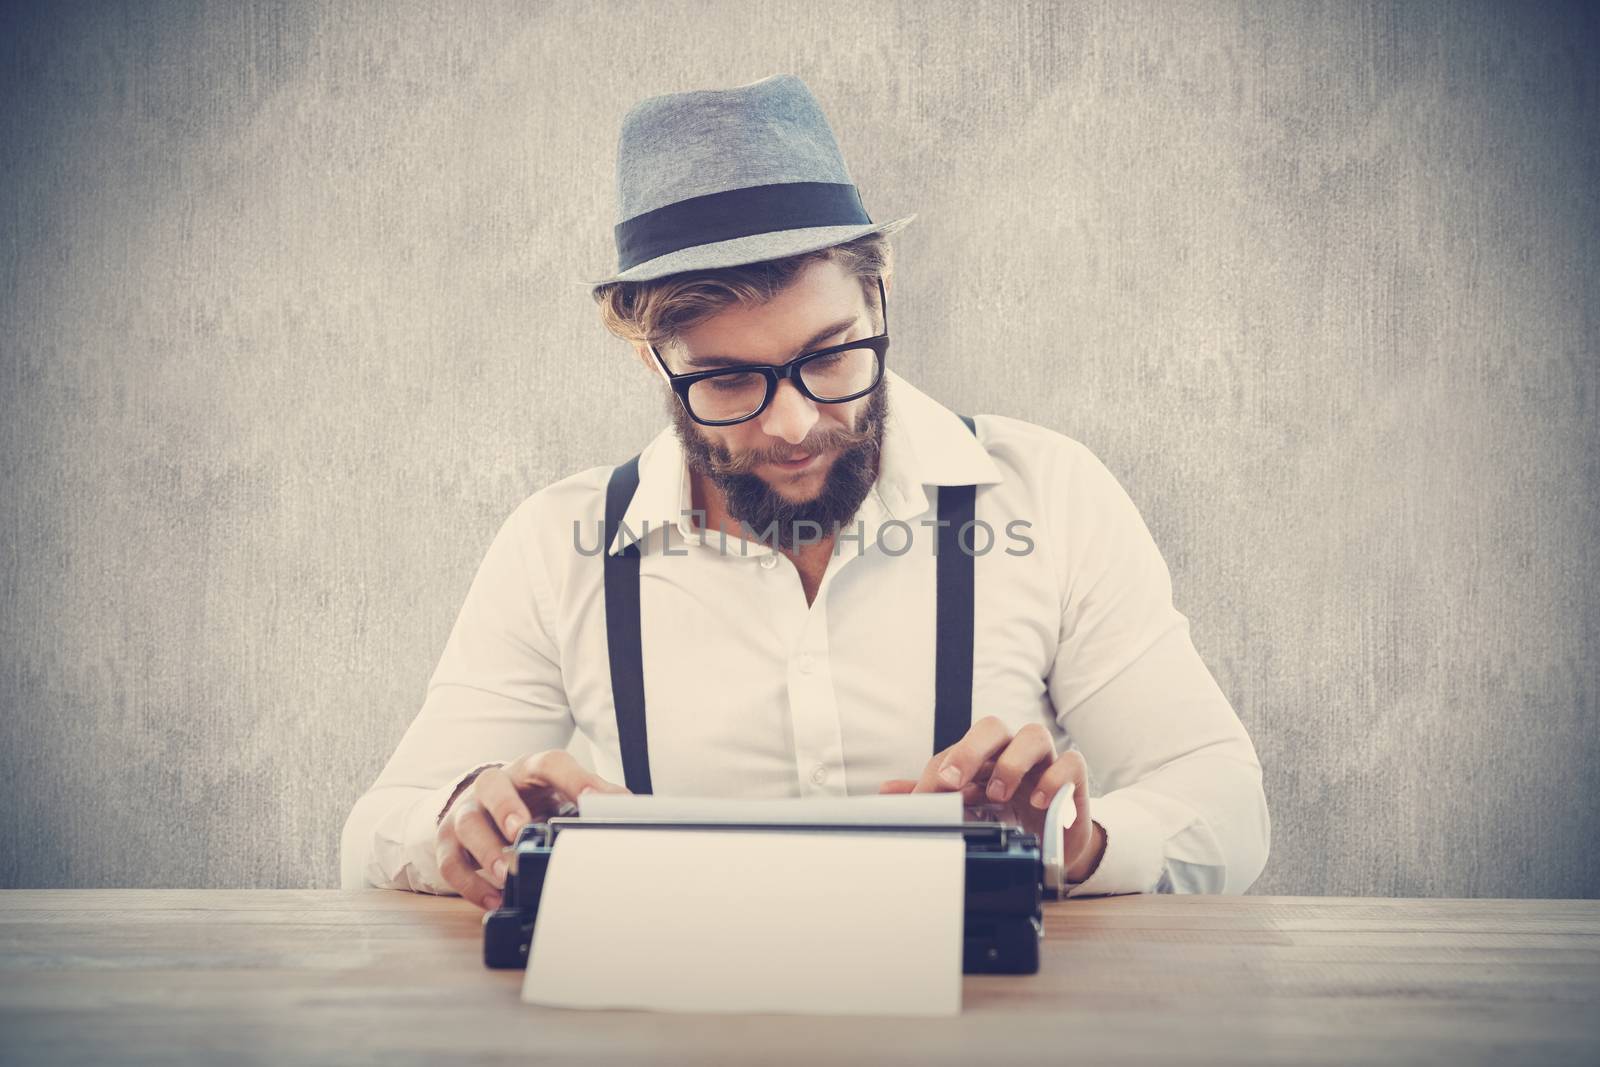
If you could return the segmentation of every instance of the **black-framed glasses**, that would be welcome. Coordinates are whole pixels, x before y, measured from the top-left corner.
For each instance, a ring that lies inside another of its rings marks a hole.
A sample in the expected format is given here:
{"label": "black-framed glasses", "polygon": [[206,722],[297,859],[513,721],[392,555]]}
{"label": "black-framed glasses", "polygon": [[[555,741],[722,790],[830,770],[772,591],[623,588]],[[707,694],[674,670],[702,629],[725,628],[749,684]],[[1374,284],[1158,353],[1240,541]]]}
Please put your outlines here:
{"label": "black-framed glasses", "polygon": [[761,414],[773,399],[781,380],[789,378],[803,395],[818,403],[845,403],[871,393],[882,381],[888,344],[886,294],[881,276],[877,279],[884,329],[877,335],[805,353],[781,365],[744,364],[681,374],[672,373],[652,344],[648,347],[691,419],[703,425],[722,426],[744,422]]}

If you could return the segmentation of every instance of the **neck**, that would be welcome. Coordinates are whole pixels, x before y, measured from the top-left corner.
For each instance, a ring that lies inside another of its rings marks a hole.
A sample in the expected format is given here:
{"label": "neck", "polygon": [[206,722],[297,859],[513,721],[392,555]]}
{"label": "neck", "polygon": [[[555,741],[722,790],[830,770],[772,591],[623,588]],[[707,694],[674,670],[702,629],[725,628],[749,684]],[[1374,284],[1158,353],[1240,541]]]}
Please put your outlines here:
{"label": "neck", "polygon": [[696,512],[704,515],[704,530],[709,532],[722,531],[733,537],[739,536],[739,524],[727,510],[726,495],[723,491],[696,469],[689,470],[691,485],[691,505]]}

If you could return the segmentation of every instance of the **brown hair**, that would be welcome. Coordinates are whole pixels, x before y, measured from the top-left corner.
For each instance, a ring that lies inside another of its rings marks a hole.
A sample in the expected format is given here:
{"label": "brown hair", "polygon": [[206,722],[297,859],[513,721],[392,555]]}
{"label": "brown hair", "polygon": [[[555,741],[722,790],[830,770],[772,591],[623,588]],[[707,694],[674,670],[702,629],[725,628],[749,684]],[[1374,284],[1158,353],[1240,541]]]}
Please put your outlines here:
{"label": "brown hair", "polygon": [[638,282],[613,282],[596,286],[592,292],[606,330],[632,343],[649,343],[660,346],[675,340],[680,333],[732,304],[760,305],[784,290],[808,264],[821,260],[835,261],[861,281],[869,306],[876,305],[876,278],[888,276],[892,269],[892,250],[887,237],[904,227],[903,222],[844,243],[788,257],[739,266],[679,274]]}

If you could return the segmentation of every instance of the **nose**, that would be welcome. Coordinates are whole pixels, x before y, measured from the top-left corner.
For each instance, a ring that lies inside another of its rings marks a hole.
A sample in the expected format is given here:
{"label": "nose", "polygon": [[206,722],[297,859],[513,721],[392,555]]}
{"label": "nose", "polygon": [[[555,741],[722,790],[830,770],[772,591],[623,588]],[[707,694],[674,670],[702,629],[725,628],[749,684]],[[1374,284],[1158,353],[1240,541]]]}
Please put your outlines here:
{"label": "nose", "polygon": [[761,429],[770,436],[781,438],[791,445],[797,445],[804,440],[818,420],[819,416],[815,403],[801,393],[788,379],[780,381],[772,402],[758,419]]}

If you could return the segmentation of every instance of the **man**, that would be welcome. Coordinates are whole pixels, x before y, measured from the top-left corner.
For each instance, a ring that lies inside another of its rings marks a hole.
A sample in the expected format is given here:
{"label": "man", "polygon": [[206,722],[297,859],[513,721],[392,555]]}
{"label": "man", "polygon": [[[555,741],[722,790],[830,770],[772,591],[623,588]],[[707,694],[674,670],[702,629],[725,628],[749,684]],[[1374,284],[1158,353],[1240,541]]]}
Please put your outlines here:
{"label": "man", "polygon": [[[1060,851],[1070,896],[1138,892],[1244,892],[1264,867],[1271,832],[1255,749],[1194,649],[1161,556],[1129,496],[1089,449],[1063,434],[1000,415],[957,416],[888,368],[889,236],[915,216],[876,225],[865,214],[825,116],[799,78],[779,75],[736,88],[655,96],[629,111],[619,144],[618,272],[591,283],[606,327],[628,341],[661,388],[673,421],[629,464],[590,468],[532,494],[505,521],[480,566],[417,716],[386,767],[351,812],[343,833],[342,884],[460,894],[486,910],[498,906],[506,870],[500,852],[526,823],[560,812],[587,789],[684,795],[771,797],[957,790],[1038,834],[1056,797],[1073,806]],[[577,729],[591,743],[593,771],[563,750]]]}

